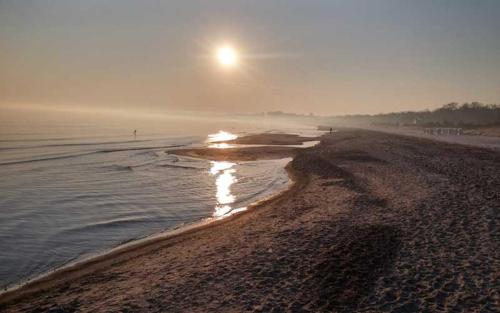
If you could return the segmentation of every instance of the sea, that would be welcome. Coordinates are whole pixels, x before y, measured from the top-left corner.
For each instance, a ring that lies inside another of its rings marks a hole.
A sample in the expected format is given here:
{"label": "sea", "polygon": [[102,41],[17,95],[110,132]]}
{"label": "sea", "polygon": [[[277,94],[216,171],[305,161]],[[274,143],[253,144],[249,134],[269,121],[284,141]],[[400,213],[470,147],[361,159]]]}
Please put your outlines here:
{"label": "sea", "polygon": [[169,152],[179,148],[211,146],[218,149],[217,141],[260,132],[286,132],[315,136],[315,131],[310,127],[298,125],[280,124],[262,119],[254,121],[232,119],[222,116],[194,117],[187,115],[125,114],[114,112],[100,112],[30,109],[2,109],[0,120],[0,287],[5,288],[17,285],[65,265],[103,253],[121,245],[203,221],[220,219],[246,209],[250,204],[286,189],[291,184],[284,168],[290,159],[235,162],[221,162],[177,156]]}

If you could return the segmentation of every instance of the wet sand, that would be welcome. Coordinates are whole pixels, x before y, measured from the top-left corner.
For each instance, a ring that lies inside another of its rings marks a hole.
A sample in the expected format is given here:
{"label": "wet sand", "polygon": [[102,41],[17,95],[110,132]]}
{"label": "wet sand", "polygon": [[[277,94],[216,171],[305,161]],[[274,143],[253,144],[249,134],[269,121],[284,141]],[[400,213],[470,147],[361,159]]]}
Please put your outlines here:
{"label": "wet sand", "polygon": [[296,182],[290,190],[227,220],[144,245],[77,268],[65,275],[57,275],[0,298],[4,312],[32,311],[159,312],[350,312],[499,312],[500,241],[497,222],[500,208],[500,154],[492,150],[450,144],[424,139],[363,130],[342,131],[322,137],[320,145],[307,149],[289,151],[294,158],[287,168]]}
{"label": "wet sand", "polygon": [[298,145],[310,141],[314,141],[319,140],[319,137],[305,137],[293,134],[267,133],[261,134],[255,134],[239,137],[233,140],[227,141],[227,143],[238,144],[251,144],[274,145]]}
{"label": "wet sand", "polygon": [[261,146],[257,147],[226,148],[222,149],[213,148],[181,149],[175,150],[174,154],[198,158],[204,158],[216,161],[249,161],[261,159],[276,159],[289,157],[295,155],[300,148],[295,148],[283,146]]}
{"label": "wet sand", "polygon": [[[228,144],[230,148],[196,148],[178,149],[171,152],[177,155],[181,155],[190,157],[201,158],[217,161],[250,161],[268,159],[275,159],[291,157],[303,148],[295,147],[307,142],[320,140],[318,137],[304,137],[292,134],[270,133],[264,133],[262,134],[254,134],[237,138],[238,139],[216,142],[219,144]],[[230,144],[253,145],[261,145],[255,146],[231,147]]]}

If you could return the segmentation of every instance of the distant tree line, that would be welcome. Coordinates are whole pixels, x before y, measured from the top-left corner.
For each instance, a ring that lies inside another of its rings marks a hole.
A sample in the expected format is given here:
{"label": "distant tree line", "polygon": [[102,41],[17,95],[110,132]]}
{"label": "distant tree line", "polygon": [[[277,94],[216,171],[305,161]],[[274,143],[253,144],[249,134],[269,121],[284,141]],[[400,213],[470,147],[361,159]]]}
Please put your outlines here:
{"label": "distant tree line", "polygon": [[469,128],[488,126],[500,126],[500,105],[496,104],[484,104],[477,102],[459,104],[454,102],[446,104],[441,107],[434,110],[398,112],[372,115],[366,114],[335,116],[320,116],[290,113],[279,111],[275,111],[256,113],[235,115],[235,117],[244,118],[269,118],[296,123],[314,125],[332,125],[345,126],[368,125],[413,125],[425,127],[446,127]]}
{"label": "distant tree line", "polygon": [[415,112],[411,111],[394,113],[371,115],[348,115],[340,117],[331,117],[335,122],[366,123],[376,125],[416,125],[430,127],[438,126],[439,127],[461,127],[468,128],[482,126],[487,126],[500,125],[500,105],[494,104],[484,104],[477,102],[459,104],[454,102],[433,110],[419,111]]}

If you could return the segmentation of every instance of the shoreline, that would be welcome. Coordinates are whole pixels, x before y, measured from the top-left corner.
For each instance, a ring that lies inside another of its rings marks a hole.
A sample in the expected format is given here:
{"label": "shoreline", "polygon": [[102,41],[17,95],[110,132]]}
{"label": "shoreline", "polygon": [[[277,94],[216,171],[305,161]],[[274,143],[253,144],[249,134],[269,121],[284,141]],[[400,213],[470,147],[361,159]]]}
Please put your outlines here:
{"label": "shoreline", "polygon": [[[290,167],[291,160],[284,168],[289,179],[288,185],[285,189],[258,200],[248,205],[246,210],[236,212],[222,218],[207,217],[199,221],[179,226],[169,230],[165,230],[142,238],[134,239],[101,252],[78,259],[35,276],[5,288],[0,291],[0,307],[18,299],[41,292],[54,286],[97,271],[102,268],[122,262],[129,258],[135,257],[149,252],[148,248],[153,249],[155,245],[168,245],[168,240],[175,240],[183,236],[187,236],[193,233],[222,224],[227,223],[262,206],[272,203],[287,194],[296,190],[297,185],[304,184],[307,178],[301,176]],[[251,147],[238,147],[226,149],[210,148],[196,148],[169,150],[167,151],[172,154],[202,159],[211,160],[209,155],[202,155],[185,153],[185,151],[196,151],[200,150],[207,151],[242,151],[246,153],[247,149],[259,151],[263,158],[229,158],[234,161],[242,161],[274,159],[261,152],[263,147],[285,151],[278,154],[284,158],[291,157],[291,153],[298,147],[279,149],[281,145],[293,145],[294,143],[274,142],[265,146]],[[248,137],[258,138],[259,143],[265,142],[267,136],[273,138],[276,134],[253,134]],[[296,135],[289,135],[299,142],[314,141],[320,137],[303,137]],[[225,142],[237,142],[237,139]],[[147,249],[140,254],[140,249]],[[285,134],[277,134],[281,137]],[[250,139],[244,142],[252,142]]]}
{"label": "shoreline", "polygon": [[[5,289],[0,292],[0,307],[18,299],[41,292],[58,284],[73,280],[101,269],[124,261],[129,258],[140,256],[159,246],[168,245],[170,240],[183,239],[180,237],[190,235],[196,232],[228,223],[265,205],[271,204],[290,193],[300,190],[299,186],[306,183],[307,178],[299,175],[288,166],[289,162],[285,168],[290,181],[287,188],[277,193],[256,201],[248,206],[247,210],[236,212],[224,218],[216,218],[210,217],[203,220],[186,225],[182,225],[177,228],[160,232],[137,240],[133,239],[129,242],[121,244],[102,253],[90,256],[81,260],[78,260],[49,271],[10,288]],[[146,251],[137,251],[142,249],[146,249]]]}
{"label": "shoreline", "polygon": [[490,150],[365,130],[342,130],[337,133],[323,136],[319,145],[298,151],[286,168],[294,182],[290,189],[248,210],[207,226],[162,240],[84,268],[45,285],[45,289],[18,292],[18,298],[0,306],[6,312],[24,312],[36,308],[40,311],[145,312],[261,312],[284,311],[325,312],[479,311],[494,312],[500,307],[500,294],[494,287],[499,274],[498,228],[494,209],[500,204],[500,198],[495,187],[500,183],[500,153]]}

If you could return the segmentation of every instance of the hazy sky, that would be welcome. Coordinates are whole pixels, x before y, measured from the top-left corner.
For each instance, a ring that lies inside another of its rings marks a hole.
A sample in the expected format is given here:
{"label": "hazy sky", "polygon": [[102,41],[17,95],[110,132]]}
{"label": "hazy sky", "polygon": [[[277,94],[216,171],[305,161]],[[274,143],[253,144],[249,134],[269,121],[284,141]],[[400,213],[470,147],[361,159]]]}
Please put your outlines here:
{"label": "hazy sky", "polygon": [[[259,1],[142,1],[112,0],[10,1],[0,0],[0,106],[25,105],[96,107],[233,112],[248,112],[278,110],[324,114],[371,113],[432,108],[451,101],[479,101],[487,103],[500,103],[500,0],[429,0]],[[224,43],[231,43],[243,55],[239,67],[230,70],[222,69],[212,58],[214,49]]]}

